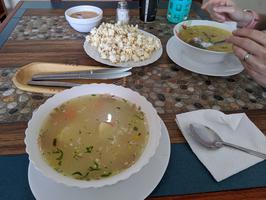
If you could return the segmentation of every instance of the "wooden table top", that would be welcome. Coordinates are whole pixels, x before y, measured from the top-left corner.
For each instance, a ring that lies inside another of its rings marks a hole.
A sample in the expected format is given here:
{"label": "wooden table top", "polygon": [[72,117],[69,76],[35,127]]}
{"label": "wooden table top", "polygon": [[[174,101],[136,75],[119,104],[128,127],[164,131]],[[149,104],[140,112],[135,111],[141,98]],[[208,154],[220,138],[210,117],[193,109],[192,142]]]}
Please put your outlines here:
{"label": "wooden table top", "polygon": [[[41,61],[46,62],[69,63],[88,65],[98,65],[98,63],[85,55],[82,48],[82,40],[8,40],[0,50],[0,68],[16,68],[32,62]],[[24,138],[24,133],[27,121],[3,122],[0,121],[0,155],[17,154],[25,153]],[[228,199],[226,200],[235,199],[266,199],[266,187],[264,188],[260,188],[232,191],[205,193],[188,195],[164,197],[146,198],[152,200],[158,199],[163,200],[192,199]],[[185,142],[175,122],[175,114],[171,113],[164,113],[160,115],[167,127],[171,138],[171,142],[174,143]],[[266,109],[262,109],[244,110],[244,111],[263,133],[266,133]],[[19,16],[59,16],[63,14],[64,10],[62,9],[30,9],[25,9],[24,15]],[[1,24],[0,30],[4,31],[7,24],[11,22],[14,17],[18,14],[17,11],[23,6],[23,2],[20,2],[5,23]],[[172,62],[164,51],[163,56],[153,65],[158,65],[163,68],[165,65],[172,64]],[[105,15],[114,15],[116,9],[112,9],[105,9]],[[138,10],[132,10],[131,15],[138,15]],[[167,10],[159,10],[159,15],[165,14]],[[236,110],[232,111],[227,111],[228,113],[237,112],[243,112],[243,110]]]}

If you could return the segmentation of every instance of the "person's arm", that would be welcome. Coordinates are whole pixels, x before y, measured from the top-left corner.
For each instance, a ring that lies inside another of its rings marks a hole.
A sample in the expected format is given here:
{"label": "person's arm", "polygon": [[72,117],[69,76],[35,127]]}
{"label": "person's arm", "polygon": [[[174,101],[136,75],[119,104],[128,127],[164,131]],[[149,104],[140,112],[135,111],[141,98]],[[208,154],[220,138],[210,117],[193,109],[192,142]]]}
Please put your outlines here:
{"label": "person's arm", "polygon": [[[256,12],[249,10],[244,10],[240,8],[231,0],[209,0],[209,1],[202,5],[202,9],[203,9],[209,12],[211,17],[218,22],[233,21],[237,22],[239,28],[249,28],[261,30],[266,29],[266,15],[261,14],[257,14]],[[259,21],[257,23],[253,23],[255,19]]]}

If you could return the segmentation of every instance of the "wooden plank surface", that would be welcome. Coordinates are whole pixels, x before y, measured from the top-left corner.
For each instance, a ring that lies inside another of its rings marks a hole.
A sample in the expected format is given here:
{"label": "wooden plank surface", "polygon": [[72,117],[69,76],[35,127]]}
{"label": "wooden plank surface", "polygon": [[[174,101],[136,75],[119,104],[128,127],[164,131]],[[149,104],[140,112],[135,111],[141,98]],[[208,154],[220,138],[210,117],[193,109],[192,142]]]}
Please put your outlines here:
{"label": "wooden plank surface", "polygon": [[[92,65],[103,65],[89,58],[86,54],[83,49],[83,40],[29,40],[25,41],[13,40],[12,41],[8,41],[0,51],[0,67],[17,67],[22,66],[31,62],[50,62],[71,64]],[[162,57],[155,63],[152,65],[172,63],[164,50]],[[162,41],[163,44],[166,41]]]}

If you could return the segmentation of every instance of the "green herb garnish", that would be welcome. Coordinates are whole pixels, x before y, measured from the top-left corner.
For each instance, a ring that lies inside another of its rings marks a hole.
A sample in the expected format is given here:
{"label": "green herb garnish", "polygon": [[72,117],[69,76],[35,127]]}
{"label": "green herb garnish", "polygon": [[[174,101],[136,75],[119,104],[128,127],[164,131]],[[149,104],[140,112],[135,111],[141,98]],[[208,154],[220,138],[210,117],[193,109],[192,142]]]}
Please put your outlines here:
{"label": "green herb garnish", "polygon": [[103,177],[108,177],[113,173],[111,172],[105,172],[100,176]]}
{"label": "green herb garnish", "polygon": [[54,154],[59,154],[59,156],[55,159],[58,160],[62,160],[63,158],[64,153],[63,152],[61,149],[57,148],[56,151],[51,152]]}
{"label": "green herb garnish", "polygon": [[88,146],[90,147],[86,147],[86,152],[84,153],[91,153],[93,149],[93,146]]}
{"label": "green herb garnish", "polygon": [[73,158],[77,160],[80,158],[82,158],[81,154],[80,156],[80,151],[79,153],[76,149],[74,152],[74,154]]}
{"label": "green herb garnish", "polygon": [[58,168],[54,168],[57,172],[62,173],[64,171],[62,169]]}
{"label": "green herb garnish", "polygon": [[94,161],[94,165],[89,167],[90,171],[96,171],[100,170],[99,165],[98,163]]}
{"label": "green herb garnish", "polygon": [[60,111],[63,112],[65,111],[65,104],[62,104],[59,108]]}
{"label": "green herb garnish", "polygon": [[71,174],[74,176],[75,175],[83,176],[81,172],[77,171]]}
{"label": "green herb garnish", "polygon": [[[90,172],[89,171],[81,178],[86,178],[89,174]],[[88,180],[88,179],[87,178],[87,180]]]}
{"label": "green herb garnish", "polygon": [[142,120],[144,120],[144,116],[145,115],[141,114],[141,116],[140,116],[136,114],[134,116],[139,119]]}
{"label": "green herb garnish", "polygon": [[57,144],[57,139],[55,137],[53,140],[53,146],[56,146]]}

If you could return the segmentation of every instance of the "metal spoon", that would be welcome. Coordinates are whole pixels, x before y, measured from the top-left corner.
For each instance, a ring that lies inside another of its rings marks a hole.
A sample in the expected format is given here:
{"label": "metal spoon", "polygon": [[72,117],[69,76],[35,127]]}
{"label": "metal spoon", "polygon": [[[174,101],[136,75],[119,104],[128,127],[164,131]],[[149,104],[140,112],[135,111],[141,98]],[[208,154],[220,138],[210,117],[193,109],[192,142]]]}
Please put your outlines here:
{"label": "metal spoon", "polygon": [[214,42],[204,42],[201,38],[197,37],[193,38],[190,42],[192,45],[195,44],[193,45],[201,48],[206,49],[212,46],[217,45],[224,43],[225,43],[225,40],[218,41]]}
{"label": "metal spoon", "polygon": [[195,140],[204,146],[208,148],[217,149],[221,148],[221,147],[225,146],[237,149],[245,152],[252,155],[259,157],[263,159],[266,159],[266,154],[249,149],[239,146],[234,144],[228,143],[222,140],[216,132],[209,128],[203,125],[195,123],[196,124],[190,124],[190,129],[192,133],[193,138],[195,138]]}

